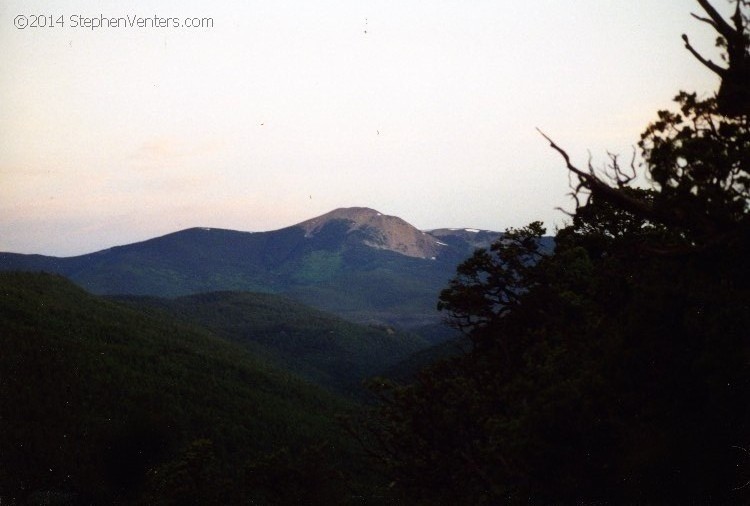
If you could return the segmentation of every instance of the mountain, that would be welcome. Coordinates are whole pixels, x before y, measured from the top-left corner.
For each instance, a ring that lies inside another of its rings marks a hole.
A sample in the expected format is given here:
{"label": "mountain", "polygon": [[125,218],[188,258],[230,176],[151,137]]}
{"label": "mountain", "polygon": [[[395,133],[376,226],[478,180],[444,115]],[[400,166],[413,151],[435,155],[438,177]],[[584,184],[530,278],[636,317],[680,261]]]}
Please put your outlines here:
{"label": "mountain", "polygon": [[360,394],[362,380],[380,373],[430,345],[426,340],[417,335],[400,332],[387,328],[377,328],[358,325],[277,295],[241,292],[213,292],[170,299],[137,296],[118,297],[114,300],[153,314],[164,314],[187,324],[198,325],[227,340],[240,344],[254,355],[267,358],[270,362],[307,380],[338,392]]}
{"label": "mountain", "polygon": [[92,293],[144,295],[172,297],[211,291],[249,291],[283,294],[304,303],[354,321],[411,328],[440,321],[436,306],[437,295],[454,274],[456,266],[474,251],[480,237],[483,244],[500,234],[489,232],[445,233],[441,230],[437,234],[421,231],[401,219],[366,208],[339,209],[293,226],[274,231],[253,233],[220,229],[192,228],[142,242],[116,247],[90,254],[67,258],[0,253],[0,270],[44,271],[62,274]]}
{"label": "mountain", "polygon": [[[182,504],[277,503],[254,495],[274,487],[280,478],[300,495],[310,486],[322,486],[306,476],[320,476],[328,458],[351,470],[355,449],[339,429],[335,417],[354,406],[267,364],[264,360],[202,328],[154,313],[149,314],[87,293],[65,279],[50,274],[0,273],[0,427],[0,502],[11,504]],[[278,451],[289,448],[288,458]],[[322,448],[321,440],[333,443]]]}

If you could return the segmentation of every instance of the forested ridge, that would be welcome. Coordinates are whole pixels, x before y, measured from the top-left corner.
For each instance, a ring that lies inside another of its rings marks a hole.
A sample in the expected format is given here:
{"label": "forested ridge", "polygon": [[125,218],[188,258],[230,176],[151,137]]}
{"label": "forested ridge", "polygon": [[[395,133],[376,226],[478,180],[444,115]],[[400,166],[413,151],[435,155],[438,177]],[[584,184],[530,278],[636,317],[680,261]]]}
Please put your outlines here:
{"label": "forested ridge", "polygon": [[148,312],[162,312],[167,316],[208,329],[217,336],[236,343],[280,368],[341,394],[361,395],[361,380],[381,372],[393,364],[428,346],[428,342],[416,334],[394,330],[388,327],[358,325],[277,295],[242,292],[213,292],[170,299],[150,297],[121,296],[113,299]]}
{"label": "forested ridge", "polygon": [[359,461],[352,446],[337,428],[336,416],[353,409],[352,403],[303,381],[198,326],[147,313],[88,294],[60,276],[46,274],[0,273],[0,431],[0,498],[4,504],[242,504],[277,504],[309,497],[322,504],[348,497],[357,478],[337,479],[344,474],[332,471],[334,462],[348,473]]}

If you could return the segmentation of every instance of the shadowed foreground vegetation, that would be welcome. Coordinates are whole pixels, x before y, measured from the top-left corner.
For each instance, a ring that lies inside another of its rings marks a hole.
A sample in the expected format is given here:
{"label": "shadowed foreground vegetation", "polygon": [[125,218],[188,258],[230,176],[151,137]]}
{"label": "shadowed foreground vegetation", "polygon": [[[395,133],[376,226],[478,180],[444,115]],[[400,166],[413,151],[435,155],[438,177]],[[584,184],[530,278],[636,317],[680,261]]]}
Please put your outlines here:
{"label": "shadowed foreground vegetation", "polygon": [[612,154],[604,170],[576,167],[565,150],[546,137],[570,171],[576,207],[569,225],[557,233],[554,254],[544,254],[539,245],[544,230],[539,222],[508,233],[488,249],[480,250],[458,267],[457,274],[440,296],[439,306],[472,343],[469,353],[431,366],[406,387],[383,381],[372,383],[382,403],[351,426],[362,442],[391,477],[393,493],[407,504],[747,504],[750,500],[750,288],[750,48],[748,1],[735,1],[732,20],[724,20],[706,0],[698,0],[706,15],[696,17],[719,31],[718,46],[726,51],[727,69],[706,61],[684,40],[694,54],[723,78],[718,96],[701,99],[695,94],[680,92],[674,111],[660,111],[638,144],[649,186],[637,186],[638,165],[625,166]]}
{"label": "shadowed foreground vegetation", "polygon": [[0,397],[3,401],[0,410],[0,495],[5,503],[32,504],[225,504],[253,499],[258,503],[291,503],[295,497],[334,504],[350,496],[349,484],[357,480],[341,472],[356,469],[351,446],[340,432],[334,416],[348,411],[350,404],[265,363],[240,348],[200,328],[151,315],[88,294],[61,277],[43,274],[0,273]]}

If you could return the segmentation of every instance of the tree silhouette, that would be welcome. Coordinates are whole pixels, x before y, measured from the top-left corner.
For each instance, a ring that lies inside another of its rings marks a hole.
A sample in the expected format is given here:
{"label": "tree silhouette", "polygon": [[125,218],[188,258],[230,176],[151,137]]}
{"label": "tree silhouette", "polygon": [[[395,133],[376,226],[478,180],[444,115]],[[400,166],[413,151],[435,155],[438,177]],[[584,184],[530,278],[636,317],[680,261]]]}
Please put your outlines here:
{"label": "tree silhouette", "polygon": [[676,111],[660,111],[638,144],[649,188],[638,187],[636,160],[624,167],[614,154],[603,171],[575,166],[565,150],[547,138],[573,176],[576,206],[571,224],[557,233],[554,254],[542,255],[537,245],[543,229],[538,223],[509,233],[488,250],[479,250],[458,268],[456,277],[440,295],[439,308],[447,312],[449,322],[464,331],[475,345],[467,354],[425,368],[412,384],[402,386],[383,381],[373,383],[381,403],[361,422],[360,439],[382,465],[395,496],[415,504],[577,503],[595,501],[610,503],[748,503],[750,418],[746,400],[750,395],[750,273],[745,260],[750,252],[750,131],[745,99],[748,32],[744,1],[736,3],[734,26],[724,23],[708,2],[698,0],[709,18],[696,17],[714,26],[724,38],[728,67],[722,71],[722,85],[716,96],[703,100],[691,93],[678,94]]}
{"label": "tree silhouette", "polygon": [[686,47],[700,62],[721,78],[722,83],[717,95],[718,109],[722,114],[733,117],[750,115],[750,39],[747,34],[748,24],[748,14],[742,10],[748,7],[750,3],[746,0],[734,0],[735,6],[734,13],[730,20],[731,24],[722,17],[708,0],[697,0],[708,17],[692,14],[695,18],[712,26],[718,33],[717,46],[726,50],[725,61],[728,67],[723,67],[704,57],[690,44],[687,34],[682,36]]}

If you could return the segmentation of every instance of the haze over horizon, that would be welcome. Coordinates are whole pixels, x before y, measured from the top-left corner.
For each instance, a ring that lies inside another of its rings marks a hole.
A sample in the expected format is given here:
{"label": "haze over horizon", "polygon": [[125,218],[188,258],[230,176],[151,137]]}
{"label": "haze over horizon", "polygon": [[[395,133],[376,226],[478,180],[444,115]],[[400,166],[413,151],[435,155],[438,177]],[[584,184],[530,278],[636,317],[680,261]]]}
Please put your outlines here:
{"label": "haze over horizon", "polygon": [[[541,219],[551,228],[566,220],[557,207],[570,208],[568,180],[562,161],[534,129],[539,126],[584,166],[590,151],[596,166],[603,164],[608,150],[628,158],[641,133],[659,109],[670,108],[678,90],[695,91],[704,97],[716,89],[717,80],[687,52],[680,37],[684,32],[704,54],[715,55],[712,29],[689,16],[700,9],[694,0],[647,0],[636,2],[605,0],[514,2],[395,1],[349,2],[338,0],[275,3],[136,1],[126,7],[114,1],[75,0],[60,4],[11,0],[0,6],[0,45],[3,49],[0,93],[0,251],[66,256],[87,253],[192,227],[263,231],[287,227],[341,207],[368,207],[403,219],[423,230],[443,227],[499,230]],[[212,28],[74,27],[74,20],[103,18],[211,18]],[[17,29],[13,23],[19,15],[50,15],[65,26]]]}

